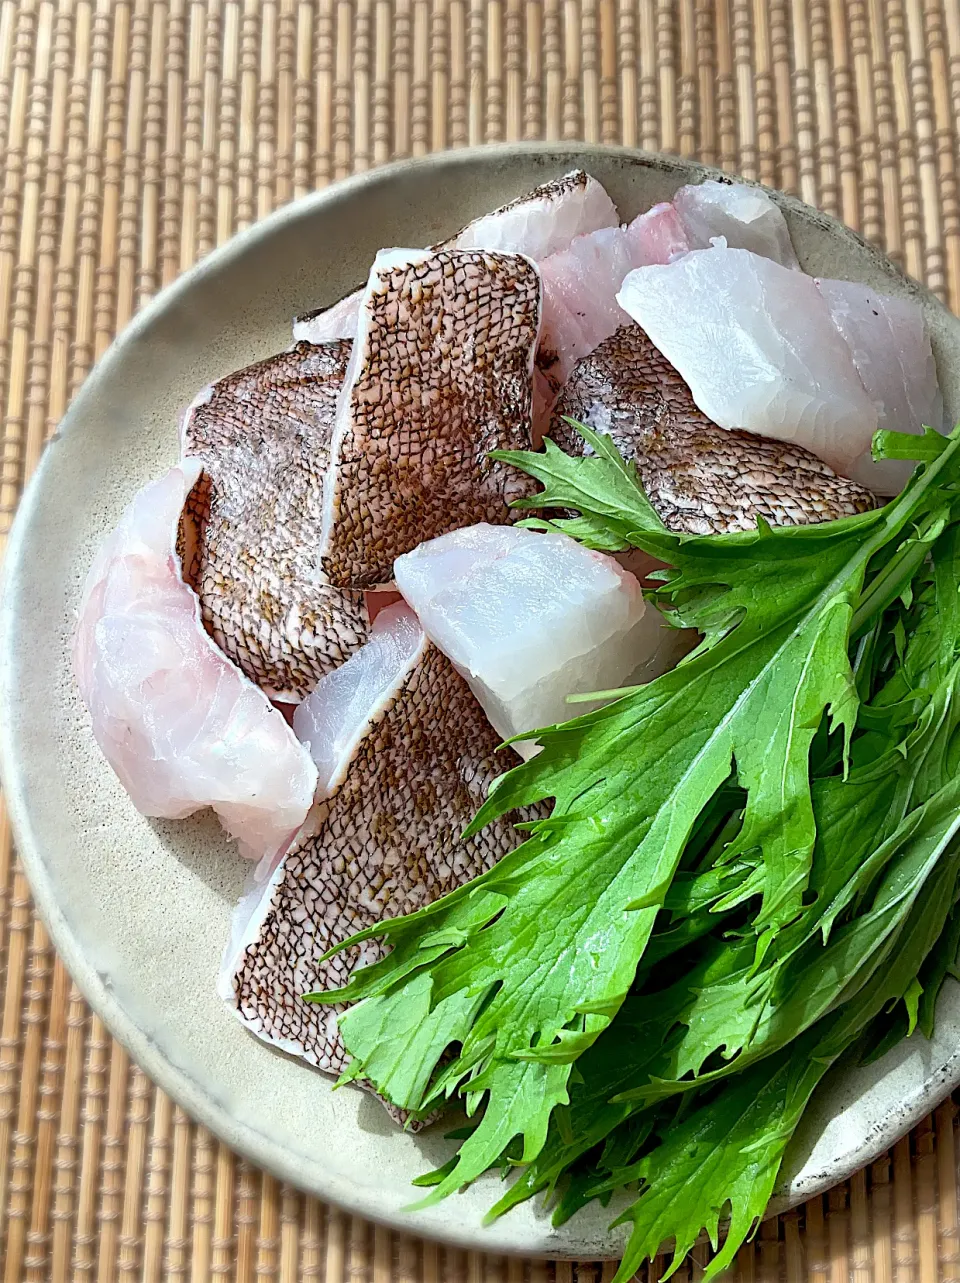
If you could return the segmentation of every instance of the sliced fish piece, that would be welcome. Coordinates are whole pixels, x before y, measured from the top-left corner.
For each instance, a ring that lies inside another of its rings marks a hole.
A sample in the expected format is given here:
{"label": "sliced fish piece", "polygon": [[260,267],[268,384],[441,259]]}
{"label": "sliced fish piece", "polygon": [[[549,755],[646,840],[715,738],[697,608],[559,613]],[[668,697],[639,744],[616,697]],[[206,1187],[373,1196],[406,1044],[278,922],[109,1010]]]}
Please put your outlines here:
{"label": "sliced fish piece", "polygon": [[582,170],[574,170],[560,178],[542,184],[529,193],[486,215],[479,217],[438,248],[475,249],[523,254],[538,262],[568,245],[575,237],[619,224],[616,207],[600,183]]}
{"label": "sliced fish piece", "polygon": [[584,439],[563,421],[565,414],[610,437],[621,453],[635,464],[652,506],[669,529],[698,535],[755,529],[758,515],[773,525],[814,524],[876,507],[874,496],[857,483],[835,474],[829,466],[800,446],[718,427],[696,406],[687,384],[639,326],[629,323],[577,365],[562,394],[551,430],[551,439],[573,455],[585,452]]}
{"label": "sliced fish piece", "polygon": [[296,316],[293,323],[293,337],[295,342],[305,341],[317,344],[340,340],[352,341],[355,337],[360,305],[363,294],[362,286],[327,309],[318,309]]}
{"label": "sliced fish piece", "polygon": [[342,587],[371,587],[390,580],[394,558],[446,530],[484,520],[502,524],[512,519],[508,503],[531,489],[516,470],[487,458],[491,449],[531,448],[531,379],[540,318],[540,280],[536,269],[526,258],[478,251],[393,251],[379,255],[371,272],[350,367],[338,407],[324,494],[324,522],[320,543],[321,567],[332,583]]}
{"label": "sliced fish piece", "polygon": [[[465,678],[496,729],[506,738],[575,717],[591,705],[567,705],[567,696],[617,688],[653,657],[662,640],[660,614],[644,602],[639,582],[608,556],[585,548],[564,534],[541,534],[524,528],[478,524],[431,540],[395,561],[396,583],[430,637]],[[536,751],[535,740],[514,745],[525,758]]]}
{"label": "sliced fish piece", "polygon": [[630,247],[630,254],[633,266],[639,266],[668,263],[693,247],[678,213],[673,204],[665,202],[656,205],[633,220],[625,229]]}
{"label": "sliced fish piece", "polygon": [[[921,433],[925,425],[940,431],[944,426],[944,409],[933,352],[921,309],[913,301],[880,294],[864,284],[837,280],[817,280],[817,286],[828,307],[834,324],[850,349],[854,363],[869,397],[878,410],[878,427],[909,433]],[[909,461],[890,460],[874,461],[868,449],[848,469],[848,474],[877,493],[889,496],[900,492],[914,468]]]}
{"label": "sliced fish piece", "polygon": [[643,267],[629,273],[617,297],[622,307],[642,328],[688,384],[697,407],[722,428],[741,429],[806,447],[842,475],[869,447],[878,422],[877,409],[867,395],[847,346],[838,342],[829,309],[812,278],[745,250],[718,247],[685,255],[668,265]]}
{"label": "sliced fish piece", "polygon": [[392,695],[400,674],[406,674],[422,655],[425,645],[423,632],[415,615],[406,606],[394,602],[378,612],[371,629],[369,640],[350,661],[331,673],[294,712],[293,726],[298,739],[306,746],[318,769],[318,786],[323,796],[329,796],[341,785],[358,746]]}
{"label": "sliced fish piece", "polygon": [[[377,960],[385,950],[376,939],[320,964],[322,953],[351,934],[384,919],[413,911],[487,870],[519,842],[511,822],[500,819],[466,842],[459,836],[485,797],[492,780],[512,763],[508,752],[497,753],[498,738],[463,679],[423,633],[409,609],[401,603],[379,614],[372,641],[337,672],[323,679],[309,698],[310,741],[326,776],[334,759],[343,783],[324,807],[316,835],[297,841],[264,885],[254,887],[237,911],[218,990],[253,1034],[330,1073],[342,1072],[346,1058],[335,1021],[340,1008],[304,1002],[304,993],[343,985],[356,965]],[[352,727],[351,746],[344,752],[343,721]]]}
{"label": "sliced fish piece", "polygon": [[540,266],[543,289],[543,322],[537,364],[557,391],[564,382],[578,359],[586,355],[627,319],[617,301],[617,293],[626,276],[636,266],[631,255],[631,246],[625,229],[613,228],[579,237],[566,248],[545,260]]}
{"label": "sliced fish piece", "polygon": [[195,553],[185,568],[185,577],[198,594],[204,624],[222,651],[275,700],[300,701],[321,677],[343,662],[366,638],[366,618],[361,597],[330,586],[320,570],[317,552],[323,509],[323,480],[327,469],[336,403],[348,365],[351,343],[339,342],[316,345],[302,342],[285,352],[230,375],[214,384],[187,412],[182,431],[184,454],[202,459],[204,471],[188,500],[183,522],[194,525],[188,540]]}
{"label": "sliced fish piece", "polygon": [[[548,181],[527,194],[473,221],[453,236],[430,248],[437,249],[473,249],[525,255],[538,262],[568,245],[574,237],[618,224],[617,209],[599,182],[581,170],[574,170],[560,178]],[[363,287],[328,309],[322,309],[297,317],[294,322],[294,339],[314,342],[355,337]]]}
{"label": "sliced fish piece", "polygon": [[792,269],[799,270],[799,264],[782,210],[764,190],[741,183],[708,180],[699,184],[682,186],[675,195],[673,201],[692,248],[708,249],[713,238],[722,237],[728,247],[747,250]]}
{"label": "sliced fish piece", "polygon": [[[636,267],[669,263],[690,248],[676,211],[670,204],[659,204],[623,227],[608,228],[576,238],[567,246],[539,264],[543,286],[543,318],[537,362],[538,372],[546,381],[550,394],[537,396],[538,413],[549,412],[557,394],[578,360],[591,352],[629,318],[617,302],[617,294],[627,274]],[[545,431],[546,424],[538,421],[535,426]]]}
{"label": "sliced fish piece", "polygon": [[197,596],[183,581],[175,548],[182,506],[201,473],[201,460],[187,459],[137,493],[114,532],[106,539],[89,573],[82,596],[74,645],[74,664],[81,695],[91,715],[96,740],[137,807],[145,815],[178,819],[211,806],[247,858],[271,858],[286,846],[303,823],[313,801],[318,773],[309,755],[267,697],[222,655],[203,627]]}

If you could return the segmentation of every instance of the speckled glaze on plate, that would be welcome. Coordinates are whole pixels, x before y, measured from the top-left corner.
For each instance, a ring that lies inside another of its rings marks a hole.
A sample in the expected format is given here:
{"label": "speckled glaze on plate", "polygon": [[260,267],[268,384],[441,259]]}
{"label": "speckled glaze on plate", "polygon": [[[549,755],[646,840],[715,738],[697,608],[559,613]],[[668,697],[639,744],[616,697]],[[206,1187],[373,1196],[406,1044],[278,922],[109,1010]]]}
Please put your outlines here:
{"label": "speckled glaze on plate", "polygon": [[[615,1209],[588,1208],[559,1230],[530,1202],[486,1229],[480,1224],[499,1184],[492,1176],[432,1209],[407,1215],[411,1178],[445,1160],[452,1150],[438,1127],[417,1138],[397,1131],[375,1099],[352,1087],[333,1093],[328,1079],[250,1037],[215,996],[215,979],[230,915],[248,870],[209,814],[182,822],[151,821],[139,816],[97,748],[70,673],[69,646],[80,585],[99,541],[137,488],[177,459],[179,412],[205,383],[289,345],[293,314],[332,302],[362,281],[378,248],[434,243],[473,217],[579,165],[603,182],[625,217],[667,198],[683,183],[720,175],[696,164],[619,149],[533,144],[436,155],[353,178],[277,212],[201,262],[140,313],[90,376],[46,452],[21,506],[6,558],[0,617],[0,761],[21,856],[52,939],[90,1003],[146,1072],[183,1107],[232,1147],[285,1180],[367,1217],[474,1249],[593,1259],[619,1255],[624,1234],[607,1230]],[[867,1069],[840,1076],[814,1102],[788,1156],[788,1174],[774,1204],[777,1211],[844,1179],[903,1133],[960,1081],[960,985],[946,982],[933,1043],[915,1037]],[[807,271],[852,279],[916,298],[928,317],[948,412],[960,419],[960,322],[847,228],[789,198],[779,196]]]}

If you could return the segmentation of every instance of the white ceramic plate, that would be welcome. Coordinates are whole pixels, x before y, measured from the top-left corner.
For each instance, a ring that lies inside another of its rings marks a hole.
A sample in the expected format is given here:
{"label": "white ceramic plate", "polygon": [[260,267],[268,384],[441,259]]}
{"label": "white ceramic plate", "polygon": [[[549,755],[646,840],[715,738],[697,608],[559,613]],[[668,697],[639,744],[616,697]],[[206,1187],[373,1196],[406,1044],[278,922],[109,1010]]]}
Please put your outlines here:
{"label": "white ceramic plate", "polygon": [[[593,1206],[558,1230],[529,1202],[486,1230],[480,1223],[498,1184],[492,1177],[429,1211],[405,1215],[412,1177],[446,1159],[452,1149],[437,1127],[417,1138],[397,1131],[375,1099],[352,1087],[332,1094],[329,1080],[249,1037],[215,997],[215,975],[231,912],[248,868],[208,816],[177,823],[141,818],[97,749],[71,676],[69,646],[79,588],[96,546],[137,488],[177,459],[178,411],[210,380],[289,345],[293,313],[333,301],[362,280],[376,250],[387,245],[424,246],[537,183],[581,165],[603,182],[627,217],[709,173],[694,164],[620,150],[536,144],[437,155],[352,179],[278,212],[196,266],[137,317],[91,375],[49,447],[23,502],[7,554],[0,623],[0,753],[19,849],[52,939],[91,1004],[147,1073],[184,1108],[235,1149],[284,1179],[368,1217],[470,1247],[592,1259],[618,1255],[624,1238],[607,1230],[612,1211]],[[935,1042],[914,1038],[869,1069],[846,1075],[818,1097],[789,1156],[789,1174],[777,1206],[823,1189],[872,1159],[960,1082],[960,988],[950,981],[942,996]],[[928,315],[948,409],[960,418],[960,323],[848,230],[794,201],[782,199],[802,262],[817,274],[854,278],[918,298]]]}

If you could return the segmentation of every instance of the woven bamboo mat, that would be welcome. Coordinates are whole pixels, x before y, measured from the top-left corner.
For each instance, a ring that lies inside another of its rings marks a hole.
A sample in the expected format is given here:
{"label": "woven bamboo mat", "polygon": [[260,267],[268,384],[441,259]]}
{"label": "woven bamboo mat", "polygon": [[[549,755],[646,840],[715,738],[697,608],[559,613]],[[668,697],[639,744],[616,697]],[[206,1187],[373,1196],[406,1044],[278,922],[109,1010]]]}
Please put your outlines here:
{"label": "woven bamboo mat", "polygon": [[[584,138],[682,152],[788,189],[859,228],[952,305],[960,308],[959,0],[342,0],[1,0],[0,5],[0,403],[4,412],[0,539],[8,528],[22,486],[78,385],[134,311],[194,260],[274,207],[358,169],[434,149],[519,137]],[[5,1283],[27,1280],[323,1280],[327,1283],[488,1283],[611,1278],[612,1265],[527,1262],[451,1251],[377,1228],[299,1194],[236,1158],[150,1084],[79,998],[36,917],[0,803],[0,1253]],[[956,1108],[949,1101],[873,1166],[805,1207],[765,1225],[734,1268],[743,1280],[903,1283],[960,1277]]]}

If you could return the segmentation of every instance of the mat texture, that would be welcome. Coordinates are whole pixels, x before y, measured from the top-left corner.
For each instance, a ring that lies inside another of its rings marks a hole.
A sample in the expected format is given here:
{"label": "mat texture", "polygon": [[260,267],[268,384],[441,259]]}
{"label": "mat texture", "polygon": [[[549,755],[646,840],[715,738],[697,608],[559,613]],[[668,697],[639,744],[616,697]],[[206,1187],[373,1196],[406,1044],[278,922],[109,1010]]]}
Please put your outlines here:
{"label": "mat texture", "polygon": [[[401,156],[507,138],[582,138],[681,152],[794,192],[859,228],[956,309],[960,306],[960,151],[960,0],[395,0],[243,0],[0,2],[0,405],[4,409],[0,536],[8,530],[20,491],[76,388],[135,310],[198,257],[280,204],[352,172]],[[609,1280],[614,1266],[552,1264],[459,1253],[389,1232],[306,1198],[239,1160],[153,1088],[75,992],[35,915],[0,807],[0,1257],[4,1282],[234,1279],[376,1283]],[[956,1107],[949,1101],[866,1172],[761,1229],[733,1272],[745,1279],[913,1283],[960,1277]],[[677,1277],[698,1277],[696,1261]]]}

